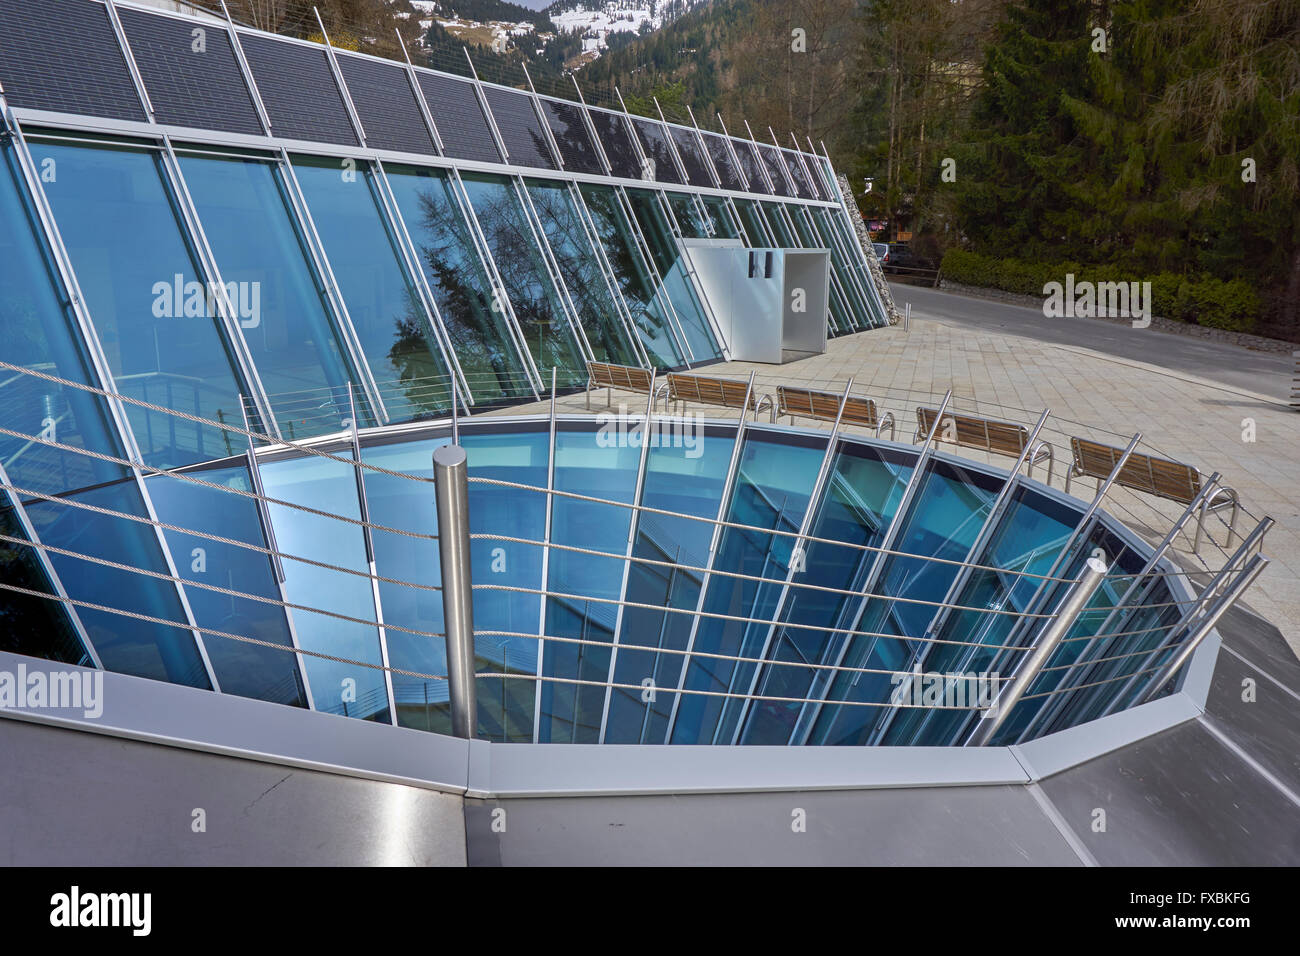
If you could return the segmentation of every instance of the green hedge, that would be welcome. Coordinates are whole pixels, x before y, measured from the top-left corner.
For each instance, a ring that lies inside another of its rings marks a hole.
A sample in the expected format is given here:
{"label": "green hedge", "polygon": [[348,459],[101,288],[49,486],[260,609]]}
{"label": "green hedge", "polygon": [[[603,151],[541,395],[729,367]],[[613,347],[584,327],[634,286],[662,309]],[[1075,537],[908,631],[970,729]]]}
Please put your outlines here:
{"label": "green hedge", "polygon": [[1076,282],[1150,281],[1154,315],[1210,327],[1244,332],[1252,329],[1260,312],[1260,300],[1252,287],[1243,280],[1224,281],[1207,275],[1192,277],[1169,273],[1140,276],[1120,267],[1074,263],[1040,263],[1009,259],[996,259],[953,248],[944,255],[941,265],[942,276],[957,283],[1041,297],[1048,282],[1064,283],[1066,274],[1073,273]]}

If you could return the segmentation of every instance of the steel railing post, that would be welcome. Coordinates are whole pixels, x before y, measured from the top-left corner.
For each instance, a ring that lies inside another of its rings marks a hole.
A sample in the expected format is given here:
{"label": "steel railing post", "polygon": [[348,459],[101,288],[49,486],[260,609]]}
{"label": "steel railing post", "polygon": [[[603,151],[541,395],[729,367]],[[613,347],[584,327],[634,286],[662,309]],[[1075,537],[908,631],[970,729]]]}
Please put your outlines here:
{"label": "steel railing post", "polygon": [[447,445],[434,450],[433,457],[441,571],[446,653],[453,736],[471,739],[476,736],[476,694],[470,539],[468,505],[467,460],[465,450],[457,445]]}

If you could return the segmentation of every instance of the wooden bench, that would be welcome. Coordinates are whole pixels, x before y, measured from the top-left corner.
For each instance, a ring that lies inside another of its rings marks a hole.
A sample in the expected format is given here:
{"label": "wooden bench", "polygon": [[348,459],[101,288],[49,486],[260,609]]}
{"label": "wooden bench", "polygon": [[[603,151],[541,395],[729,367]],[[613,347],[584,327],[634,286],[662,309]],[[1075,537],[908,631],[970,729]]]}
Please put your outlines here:
{"label": "wooden bench", "polygon": [[[1019,458],[1025,450],[1030,438],[1030,430],[1021,424],[946,412],[935,431],[935,439],[1004,456]],[[1027,474],[1032,478],[1034,466],[1045,459],[1048,467],[1047,484],[1051,484],[1054,473],[1054,449],[1048,441],[1039,441],[1027,457]],[[913,441],[918,442],[931,432],[938,414],[937,409],[918,407],[917,412],[918,426]]]}
{"label": "wooden bench", "polygon": [[[878,437],[887,426],[892,440],[895,436],[895,421],[893,415],[887,412],[881,416],[873,399],[851,396],[844,400],[843,395],[788,386],[778,386],[776,417],[788,416],[792,421],[798,417],[856,425],[873,429]],[[839,410],[843,400],[843,414]]]}
{"label": "wooden bench", "polygon": [[665,409],[669,402],[685,404],[691,402],[746,410],[751,412],[756,420],[759,412],[769,411],[770,421],[775,421],[775,407],[770,395],[756,393],[750,394],[747,406],[746,397],[749,390],[747,382],[735,380],[673,373],[669,373],[665,399]]}
{"label": "wooden bench", "polygon": [[[606,363],[587,362],[589,379],[586,389],[586,408],[590,411],[590,394],[592,390],[604,387],[607,391],[607,407],[612,401],[612,390],[616,388],[641,394],[649,395],[654,385],[654,374],[650,369]],[[656,392],[655,401],[664,389],[662,385]]]}
{"label": "wooden bench", "polygon": [[[1134,452],[1115,478],[1115,484],[1190,506],[1202,491],[1202,479],[1198,470],[1190,465]],[[1074,462],[1066,475],[1065,489],[1068,493],[1072,477],[1093,477],[1100,483],[1110,476],[1123,455],[1122,449],[1075,437],[1071,441]],[[1234,489],[1224,486],[1207,496],[1201,506],[1193,546],[1193,553],[1199,553],[1199,545],[1206,514],[1231,506],[1227,547],[1231,547],[1239,510],[1238,494]]]}

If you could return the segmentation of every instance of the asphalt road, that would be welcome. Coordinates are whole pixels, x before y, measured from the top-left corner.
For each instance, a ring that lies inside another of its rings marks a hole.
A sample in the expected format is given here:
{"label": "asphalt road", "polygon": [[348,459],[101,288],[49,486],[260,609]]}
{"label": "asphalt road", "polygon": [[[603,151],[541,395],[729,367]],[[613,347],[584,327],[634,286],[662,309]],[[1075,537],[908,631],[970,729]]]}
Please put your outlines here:
{"label": "asphalt road", "polygon": [[910,302],[913,316],[1052,343],[1086,348],[1121,359],[1136,361],[1272,398],[1286,405],[1289,401],[1294,361],[1290,355],[1257,351],[1183,335],[1147,329],[1137,329],[1116,322],[1083,318],[1048,318],[1038,309],[899,283],[889,283],[900,310]]}

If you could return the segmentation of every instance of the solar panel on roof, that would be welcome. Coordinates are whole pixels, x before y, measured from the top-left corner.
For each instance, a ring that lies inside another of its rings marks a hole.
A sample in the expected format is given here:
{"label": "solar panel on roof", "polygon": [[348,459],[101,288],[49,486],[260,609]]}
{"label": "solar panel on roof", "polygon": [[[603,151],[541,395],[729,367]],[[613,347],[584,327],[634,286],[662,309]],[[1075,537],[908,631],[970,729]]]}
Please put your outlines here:
{"label": "solar panel on roof", "polygon": [[240,41],[271,123],[273,133],[280,137],[349,145],[359,144],[324,48],[287,42],[241,31]]}
{"label": "solar panel on roof", "polygon": [[623,115],[603,110],[589,108],[588,113],[600,139],[604,151],[612,167],[613,175],[624,178],[639,179],[643,176],[638,155],[632,142],[630,129]]}
{"label": "solar panel on roof", "polygon": [[733,159],[726,141],[723,137],[713,133],[703,132],[702,136],[707,150],[724,189],[742,190],[744,185]]}
{"label": "solar panel on roof", "polygon": [[531,97],[527,94],[490,86],[483,89],[508,155],[508,161],[513,164],[557,169]]}
{"label": "solar panel on roof", "polygon": [[681,127],[669,126],[666,127],[676,146],[688,179],[692,185],[704,187],[714,187],[714,182],[707,165],[707,161],[700,148],[698,139],[693,131]]}
{"label": "solar panel on roof", "polygon": [[147,122],[147,116],[105,8],[88,0],[45,0],[40,4],[18,0],[0,0],[0,80],[10,106]]}
{"label": "solar panel on roof", "polygon": [[775,193],[782,196],[793,196],[787,180],[780,152],[775,147],[764,144],[757,144],[761,156],[767,168]]}
{"label": "solar panel on roof", "polygon": [[818,198],[817,193],[798,154],[783,148],[782,153],[798,191],[798,195],[803,198],[812,199]]}
{"label": "solar panel on roof", "polygon": [[265,132],[226,30],[219,26],[195,26],[194,22],[121,7],[118,12],[131,50],[150,97],[158,123],[209,129],[260,136]]}
{"label": "solar panel on roof", "polygon": [[662,125],[652,120],[640,117],[631,117],[645,153],[655,162],[655,181],[677,184],[682,184],[682,179],[678,172],[670,143]]}
{"label": "solar panel on roof", "polygon": [[454,158],[500,163],[502,159],[472,83],[441,74],[417,70],[418,82],[439,133],[445,154]]}
{"label": "solar panel on roof", "polygon": [[603,174],[605,170],[591,138],[580,106],[542,98],[541,102],[557,145],[563,159],[565,170],[596,174]]}
{"label": "solar panel on roof", "polygon": [[743,167],[749,183],[749,192],[759,194],[771,194],[771,190],[767,186],[761,162],[753,142],[733,137],[732,143]]}
{"label": "solar panel on roof", "polygon": [[365,133],[368,145],[380,148],[419,153],[434,153],[435,149],[404,67],[339,52],[338,57],[339,67]]}

